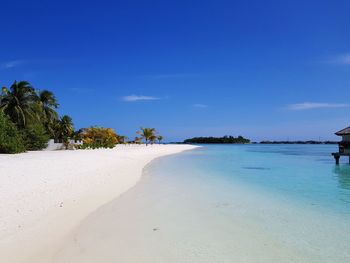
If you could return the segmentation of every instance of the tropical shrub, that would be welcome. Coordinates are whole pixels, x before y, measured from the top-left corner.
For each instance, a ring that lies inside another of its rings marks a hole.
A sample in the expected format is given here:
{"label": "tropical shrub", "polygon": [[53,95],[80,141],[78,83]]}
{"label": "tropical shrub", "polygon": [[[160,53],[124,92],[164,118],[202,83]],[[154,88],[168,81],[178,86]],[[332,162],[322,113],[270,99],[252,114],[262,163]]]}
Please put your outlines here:
{"label": "tropical shrub", "polygon": [[23,141],[23,139],[15,124],[11,122],[7,116],[2,112],[0,110],[0,153],[9,153],[11,154],[23,152],[25,151],[25,147]]}
{"label": "tropical shrub", "polygon": [[91,128],[87,128],[83,129],[82,133],[83,147],[81,148],[113,148],[118,142],[118,136],[112,128],[94,127],[89,127]]}
{"label": "tropical shrub", "polygon": [[41,150],[47,147],[47,144],[49,140],[49,136],[46,131],[45,127],[41,123],[37,123],[35,124],[31,124],[24,130],[23,131],[23,135],[25,143],[25,146],[27,150],[35,151],[36,150]]}

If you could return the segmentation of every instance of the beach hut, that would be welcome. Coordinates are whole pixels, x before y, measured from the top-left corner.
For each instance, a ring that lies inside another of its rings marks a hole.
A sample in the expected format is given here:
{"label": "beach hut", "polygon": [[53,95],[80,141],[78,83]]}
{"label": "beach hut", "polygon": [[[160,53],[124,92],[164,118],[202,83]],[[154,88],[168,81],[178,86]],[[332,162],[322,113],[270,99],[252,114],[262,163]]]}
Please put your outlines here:
{"label": "beach hut", "polygon": [[335,133],[337,136],[341,136],[342,137],[342,141],[339,142],[339,151],[335,153],[332,153],[336,161],[336,164],[340,164],[339,163],[340,156],[349,156],[349,164],[350,162],[350,127],[345,128]]}

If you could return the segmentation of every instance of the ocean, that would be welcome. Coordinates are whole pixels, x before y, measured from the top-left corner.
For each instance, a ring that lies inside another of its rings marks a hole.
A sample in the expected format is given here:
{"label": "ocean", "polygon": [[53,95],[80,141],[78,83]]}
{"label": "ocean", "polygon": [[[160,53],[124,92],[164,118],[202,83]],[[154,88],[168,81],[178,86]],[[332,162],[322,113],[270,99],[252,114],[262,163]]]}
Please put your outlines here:
{"label": "ocean", "polygon": [[110,258],[106,259],[114,262],[171,263],[233,263],[270,263],[274,262],[323,263],[350,263],[350,166],[347,159],[343,159],[340,166],[336,166],[331,153],[337,150],[337,145],[258,145],[204,145],[200,148],[174,155],[157,159],[145,168],[141,181],[133,188],[100,210],[96,214],[101,222],[99,226],[86,224],[82,230],[92,228],[106,245],[100,245],[99,255],[108,255],[112,248],[117,252]]}
{"label": "ocean", "polygon": [[[174,261],[197,262],[242,262],[350,262],[350,167],[348,158],[341,159],[341,166],[336,166],[331,153],[337,150],[337,145],[258,145],[205,145],[199,149],[160,159],[148,167],[146,176],[138,187],[146,184],[149,195],[157,212],[172,215],[164,219],[164,229],[159,227],[159,231],[167,231],[167,226],[172,234],[167,242],[179,242],[172,248],[176,248],[178,255]],[[177,234],[185,230],[182,237]]]}

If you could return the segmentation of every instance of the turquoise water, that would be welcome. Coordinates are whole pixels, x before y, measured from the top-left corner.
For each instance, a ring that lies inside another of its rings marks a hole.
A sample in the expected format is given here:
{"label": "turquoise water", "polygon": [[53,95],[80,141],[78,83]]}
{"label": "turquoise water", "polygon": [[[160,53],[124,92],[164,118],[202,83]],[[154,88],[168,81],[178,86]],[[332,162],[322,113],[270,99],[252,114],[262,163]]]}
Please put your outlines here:
{"label": "turquoise water", "polygon": [[[313,263],[350,263],[350,166],[344,158],[342,165],[336,167],[330,153],[336,150],[336,145],[211,145],[182,153],[157,159],[146,168],[140,182],[133,188],[109,204],[96,211],[90,220],[83,224],[74,239],[74,245],[68,245],[68,252],[74,247],[84,258],[84,262],[104,262],[153,263],[278,263],[282,262]],[[98,246],[91,245],[98,240]]]}
{"label": "turquoise water", "polygon": [[[261,262],[350,262],[350,167],[348,158],[341,159],[341,166],[336,166],[331,153],[337,150],[337,145],[204,145],[202,148],[157,160],[149,169],[143,186],[146,193],[145,197],[155,203],[162,198],[164,203],[158,204],[159,213],[172,209],[177,213],[171,218],[181,226],[191,238],[188,262]],[[172,238],[176,239],[176,230],[164,220],[164,225],[172,234]],[[184,246],[179,249],[179,255],[184,250],[188,250],[188,246]],[[181,218],[185,213],[187,220]],[[205,252],[197,247],[207,249]],[[206,235],[198,234],[203,231]]]}
{"label": "turquoise water", "polygon": [[281,198],[288,200],[313,209],[322,209],[330,212],[350,215],[350,166],[347,158],[341,159],[341,166],[336,166],[333,157],[329,154],[337,150],[337,145],[240,145],[236,146],[224,145],[215,145],[213,146],[206,146],[194,152],[188,153],[185,160],[181,157],[181,163],[186,163],[185,168],[194,167],[197,169],[201,169],[204,174],[211,174],[219,177],[228,184],[245,184],[246,187],[258,188],[262,191],[267,191],[271,194],[273,192]]}

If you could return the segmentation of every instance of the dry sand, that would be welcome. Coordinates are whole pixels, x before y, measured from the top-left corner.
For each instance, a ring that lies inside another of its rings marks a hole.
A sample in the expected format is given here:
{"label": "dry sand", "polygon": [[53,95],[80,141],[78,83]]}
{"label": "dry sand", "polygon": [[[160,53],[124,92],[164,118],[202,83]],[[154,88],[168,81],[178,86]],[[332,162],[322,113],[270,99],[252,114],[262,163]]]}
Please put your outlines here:
{"label": "dry sand", "polygon": [[185,145],[155,145],[147,147],[143,145],[129,146],[121,145],[113,149],[42,152],[32,152],[15,155],[0,155],[0,254],[1,262],[11,263],[24,262],[47,263],[52,262],[52,257],[68,235],[88,215],[102,205],[112,200],[135,185],[140,178],[144,167],[155,158],[195,148],[195,146]]}

